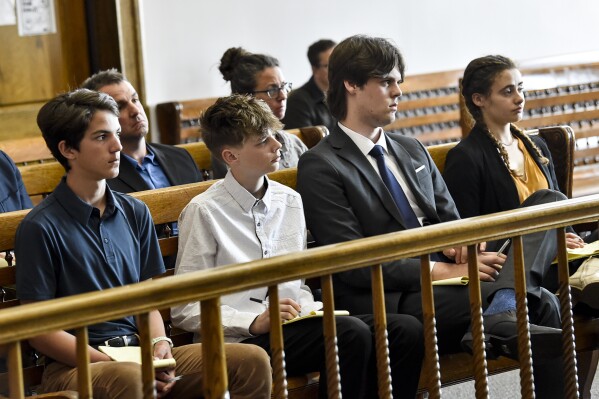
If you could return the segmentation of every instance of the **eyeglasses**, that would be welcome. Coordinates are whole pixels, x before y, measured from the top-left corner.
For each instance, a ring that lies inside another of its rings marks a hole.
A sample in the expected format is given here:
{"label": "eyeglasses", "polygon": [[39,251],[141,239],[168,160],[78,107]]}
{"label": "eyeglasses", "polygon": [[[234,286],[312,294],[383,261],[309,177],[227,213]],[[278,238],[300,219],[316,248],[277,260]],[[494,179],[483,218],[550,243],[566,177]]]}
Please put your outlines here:
{"label": "eyeglasses", "polygon": [[287,94],[292,90],[292,83],[288,82],[284,82],[280,87],[276,87],[270,88],[266,90],[254,91],[253,94],[262,93],[266,93],[269,98],[276,98],[278,97],[280,92],[283,91]]}

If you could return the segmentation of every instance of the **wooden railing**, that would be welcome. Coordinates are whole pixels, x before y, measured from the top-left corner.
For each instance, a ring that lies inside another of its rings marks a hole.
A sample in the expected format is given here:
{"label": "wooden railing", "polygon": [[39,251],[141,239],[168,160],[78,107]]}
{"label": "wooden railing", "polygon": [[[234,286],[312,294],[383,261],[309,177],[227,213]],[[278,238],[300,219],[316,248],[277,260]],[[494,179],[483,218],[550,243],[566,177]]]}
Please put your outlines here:
{"label": "wooden railing", "polygon": [[[560,284],[559,293],[562,314],[563,346],[567,398],[577,398],[574,332],[571,308],[564,226],[599,220],[599,195],[581,198],[431,226],[328,246],[268,259],[160,279],[112,289],[15,307],[0,311],[0,344],[8,344],[8,358],[10,398],[23,398],[21,367],[20,341],[61,329],[77,330],[78,352],[78,389],[80,398],[91,398],[91,386],[87,348],[87,325],[137,314],[144,362],[142,368],[145,398],[153,397],[154,374],[151,359],[148,311],[201,300],[203,354],[211,366],[205,368],[206,398],[223,398],[227,389],[219,297],[235,292],[263,286],[269,287],[271,301],[276,301],[276,284],[295,279],[321,276],[326,314],[324,318],[327,344],[327,370],[336,370],[333,308],[331,274],[361,267],[371,267],[375,308],[376,347],[380,396],[384,398],[390,397],[388,358],[381,355],[386,353],[384,290],[381,274],[382,263],[401,258],[421,256],[421,270],[426,356],[423,370],[427,371],[430,398],[440,398],[439,362],[436,346],[434,307],[428,253],[459,245],[468,245],[472,323],[474,342],[473,366],[477,399],[488,396],[486,360],[483,344],[480,287],[476,262],[476,243],[510,237],[514,243],[518,308],[519,349],[522,398],[532,398],[534,394],[526,309],[525,288],[520,235],[557,228]],[[273,366],[276,398],[286,398],[280,315],[275,310],[271,315]],[[22,217],[23,212],[15,212],[0,219],[0,226],[11,228],[11,224]],[[330,373],[327,383],[330,388],[338,387],[338,373]],[[338,397],[338,389],[333,389],[330,397]],[[187,185],[180,189],[190,191],[194,185]],[[0,243],[0,249],[5,248],[6,243]]]}

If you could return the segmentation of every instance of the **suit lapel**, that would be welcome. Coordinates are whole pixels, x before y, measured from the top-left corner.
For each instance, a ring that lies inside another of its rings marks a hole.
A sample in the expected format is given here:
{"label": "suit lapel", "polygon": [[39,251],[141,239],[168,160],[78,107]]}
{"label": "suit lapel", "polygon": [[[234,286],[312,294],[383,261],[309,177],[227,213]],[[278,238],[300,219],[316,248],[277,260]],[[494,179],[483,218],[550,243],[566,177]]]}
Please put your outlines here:
{"label": "suit lapel", "polygon": [[380,199],[387,211],[405,228],[405,224],[391,195],[380,177],[374,169],[372,165],[351,139],[337,125],[330,137],[331,146],[337,151],[340,157],[351,163],[360,174],[362,174],[370,187]]}
{"label": "suit lapel", "polygon": [[149,144],[147,144],[147,148],[153,152],[156,159],[162,170],[165,174],[171,186],[179,184],[177,177],[173,174],[176,169],[177,168],[170,164],[168,157],[165,157],[163,153],[155,148]]}
{"label": "suit lapel", "polygon": [[430,196],[423,192],[418,179],[415,168],[422,166],[427,167],[424,165],[415,165],[412,161],[412,157],[406,149],[394,140],[390,139],[387,135],[387,143],[390,154],[395,157],[395,159],[415,199],[418,206],[429,220],[438,220],[436,208],[429,200]]}
{"label": "suit lapel", "polygon": [[120,180],[124,184],[130,187],[134,191],[142,191],[150,189],[139,173],[135,168],[133,164],[126,159],[122,159],[120,163],[119,174],[116,179]]}

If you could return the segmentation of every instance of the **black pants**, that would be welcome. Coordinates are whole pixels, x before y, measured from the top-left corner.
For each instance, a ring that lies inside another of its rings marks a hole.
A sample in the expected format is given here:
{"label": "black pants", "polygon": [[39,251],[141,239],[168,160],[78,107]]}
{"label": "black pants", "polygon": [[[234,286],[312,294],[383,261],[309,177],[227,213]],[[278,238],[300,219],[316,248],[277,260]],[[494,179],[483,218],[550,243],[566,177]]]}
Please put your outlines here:
{"label": "black pants", "polygon": [[[360,315],[353,317],[341,316],[337,318],[336,325],[342,392],[343,398],[376,398],[376,370],[374,340],[374,319],[372,315]],[[388,336],[394,398],[413,398],[416,394],[424,350],[422,324],[413,317],[405,315],[387,314]],[[321,374],[320,385],[320,397],[326,397],[326,373],[322,319],[314,318],[283,326],[286,371],[289,376],[300,375],[318,370]],[[270,338],[268,333],[260,336],[248,339],[242,342],[259,345],[270,353]]]}

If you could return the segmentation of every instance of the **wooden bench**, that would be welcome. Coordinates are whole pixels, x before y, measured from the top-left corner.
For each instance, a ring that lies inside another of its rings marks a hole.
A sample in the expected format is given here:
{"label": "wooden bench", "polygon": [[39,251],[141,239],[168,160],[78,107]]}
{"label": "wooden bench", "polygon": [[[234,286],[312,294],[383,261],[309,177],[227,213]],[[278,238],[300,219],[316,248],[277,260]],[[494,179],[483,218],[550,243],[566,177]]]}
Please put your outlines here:
{"label": "wooden bench", "polygon": [[[175,220],[182,209],[195,195],[208,189],[215,181],[208,181],[200,183],[186,185],[178,187],[190,187],[190,191],[182,197],[180,193],[165,201],[160,191],[152,190],[132,194],[148,204],[155,222],[161,223]],[[305,376],[288,378],[289,399],[316,399],[318,395],[318,373],[312,373]],[[18,223],[29,211],[19,211],[4,214],[0,214],[0,248],[9,249],[14,247],[14,237]],[[13,288],[16,283],[15,265],[8,267],[0,268],[0,287],[6,287],[8,292],[2,298],[0,305],[0,310],[19,305],[19,300],[15,297]],[[160,310],[165,322],[165,330],[176,346],[193,343],[193,334],[172,326],[170,318],[170,308]],[[24,378],[25,388],[29,390],[40,384],[44,366],[33,361],[24,361]],[[291,187],[296,187],[296,169],[284,169],[270,175],[272,179]],[[176,254],[178,237],[166,237],[159,240],[161,251],[164,257]],[[61,392],[37,397],[50,398],[77,398],[76,392]],[[8,385],[8,378],[6,373],[0,373],[0,396]],[[29,346],[24,343],[23,352],[28,357],[33,357],[33,352]],[[175,270],[171,269],[166,271],[162,277],[172,276]],[[191,143],[184,146],[193,146],[204,145],[203,143]],[[7,227],[11,227],[11,233]]]}
{"label": "wooden bench", "polygon": [[[133,194],[148,204],[157,222],[164,222],[173,218],[173,215],[195,195],[206,190],[213,182],[203,182],[205,183],[192,184],[175,188],[176,190],[166,189],[142,192]],[[464,353],[441,357],[442,376],[442,381],[444,385],[463,381],[472,378],[472,358]],[[588,345],[596,347],[599,325],[595,323],[577,324],[577,344],[579,349],[583,349]],[[516,362],[505,360],[489,361],[489,373],[498,372],[516,367]],[[289,169],[277,173],[271,177],[293,187],[295,183],[295,171]],[[161,248],[164,252],[176,247],[176,238],[161,239]],[[22,218],[27,212],[14,212],[12,215],[6,214],[0,217],[0,226],[11,225],[4,222],[8,218]],[[437,148],[431,148],[431,154],[437,159],[443,159],[445,150],[451,146],[447,145]],[[3,233],[0,237],[0,249],[7,249],[6,242],[10,242],[10,238]],[[424,391],[427,379],[429,371],[424,368],[422,387]],[[166,193],[173,194],[167,198]],[[14,221],[11,226],[15,227]],[[165,201],[169,206],[165,206]]]}
{"label": "wooden bench", "polygon": [[[194,100],[169,102],[157,104],[156,109],[156,113],[161,143],[173,145],[201,141],[201,129],[199,123],[200,116],[205,109],[214,104],[217,98],[195,99]],[[299,136],[309,149],[320,140],[311,131],[316,127],[304,127],[297,129],[289,129],[288,132]],[[327,129],[323,126],[319,126],[318,129]]]}
{"label": "wooden bench", "polygon": [[[599,129],[599,110],[596,110],[598,98],[596,92],[598,79],[593,78],[594,71],[598,68],[598,64],[588,63],[577,63],[575,57],[564,61],[555,62],[542,66],[531,66],[530,62],[521,68],[527,87],[528,114],[522,126],[527,129],[564,124],[573,126],[577,134],[580,149],[593,148],[585,154],[581,152],[577,158],[576,164],[599,163],[599,144],[595,138]],[[431,145],[458,141],[463,137],[464,123],[460,105],[459,80],[463,74],[463,69],[452,70],[406,76],[401,88],[403,93],[398,105],[397,119],[384,129],[414,137],[426,145]],[[215,102],[217,98],[206,98],[183,101],[175,101],[158,104],[156,110],[161,142],[171,144],[200,140],[199,125],[199,117],[202,111]],[[582,192],[583,187],[575,187],[575,192]],[[575,82],[564,86],[563,81]],[[593,137],[585,142],[580,139],[588,137]]]}
{"label": "wooden bench", "polygon": [[[39,203],[44,196],[52,192],[64,174],[64,168],[55,160],[51,162],[37,163],[20,166],[19,167],[25,187],[34,204]],[[204,175],[208,176],[211,169],[211,154],[204,142],[192,142],[176,145],[188,151]],[[313,127],[307,127],[300,129],[291,129],[286,131],[297,136],[310,148],[317,144],[322,138],[328,134],[327,128],[323,126],[317,126]]]}
{"label": "wooden bench", "polygon": [[397,118],[394,122],[385,127],[385,131],[391,131],[416,138],[424,144],[429,145],[459,141],[462,136],[460,125],[459,94],[458,82],[463,73],[462,69],[414,75],[407,75],[401,87],[403,93],[398,105]]}
{"label": "wooden bench", "polygon": [[42,136],[41,135],[37,137],[33,137],[17,139],[5,140],[0,141],[0,149],[9,155],[14,162],[18,165],[36,164],[55,160],[49,149],[48,149]]}
{"label": "wooden bench", "polygon": [[[415,136],[425,144],[436,144],[460,140],[461,132],[459,124],[459,104],[457,82],[463,71],[457,70],[427,74],[408,76],[402,86],[403,95],[398,106],[398,119],[392,124],[384,128],[388,131],[396,131],[406,135]],[[192,100],[161,103],[156,106],[156,113],[159,129],[161,143],[176,144],[200,140],[200,135],[199,117],[204,110],[215,102],[217,98],[205,98]]]}
{"label": "wooden bench", "polygon": [[[148,191],[132,194],[148,204],[156,223],[165,223],[176,219],[180,211],[195,195],[206,190],[213,182],[200,183],[180,186],[171,190],[165,189]],[[441,357],[442,377],[442,384],[447,385],[472,379],[472,357],[465,353]],[[552,129],[542,129],[540,133],[546,140],[552,152],[556,154],[555,162],[562,162],[563,166],[556,169],[568,171],[567,163],[572,161],[571,154],[573,150],[571,131],[567,128],[554,128]],[[577,350],[582,351],[596,349],[599,342],[599,320],[576,319]],[[28,211],[0,215],[0,249],[5,250],[13,247],[14,233],[16,226],[15,220],[20,220]],[[297,389],[298,398],[312,398],[304,390],[316,392],[314,376],[301,379],[290,379],[289,386]],[[286,169],[270,175],[273,179],[294,188],[296,184],[296,176],[295,169]],[[447,152],[455,143],[428,147],[436,164],[442,169]],[[518,367],[518,362],[503,358],[498,360],[488,361],[489,372],[494,373]],[[173,254],[177,247],[177,237],[170,237],[159,240],[163,254]],[[0,269],[0,286],[14,284],[14,267]],[[168,331],[179,345],[190,341],[190,334],[181,332],[168,326]],[[424,367],[421,382],[422,391],[426,390],[427,383],[432,377],[429,370]],[[558,179],[567,179],[560,182],[566,194],[571,190],[571,181],[566,173]],[[170,312],[162,311],[167,323],[170,319]]]}

